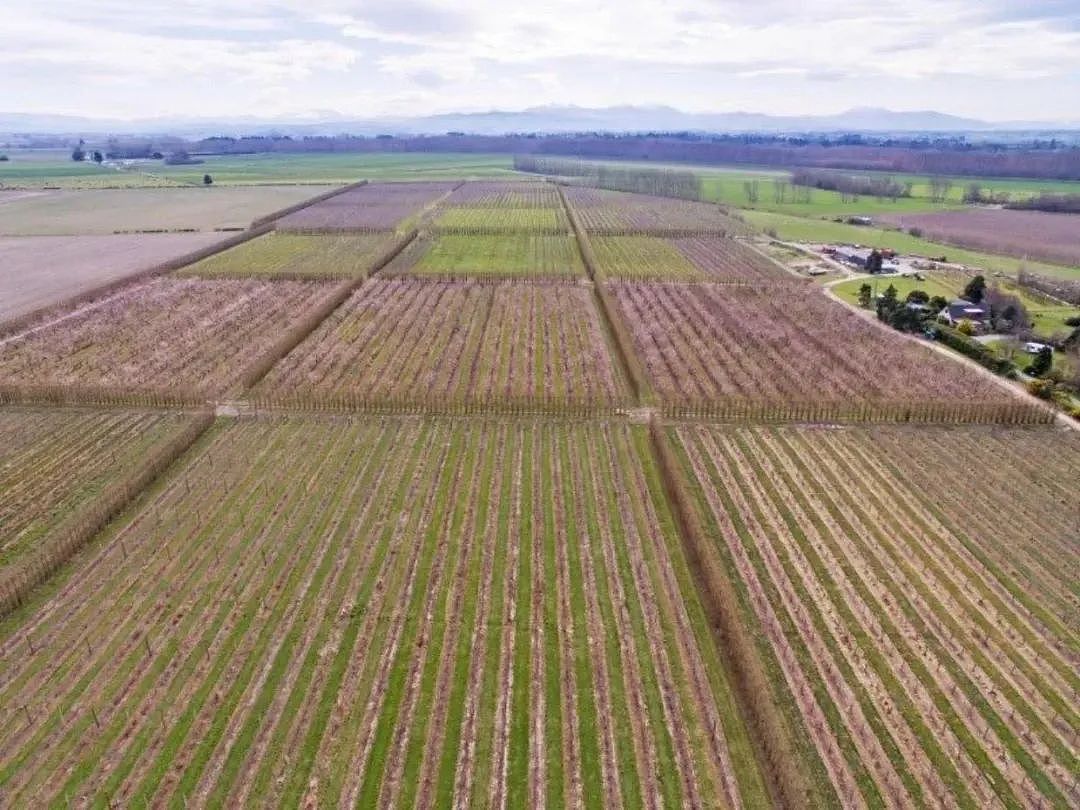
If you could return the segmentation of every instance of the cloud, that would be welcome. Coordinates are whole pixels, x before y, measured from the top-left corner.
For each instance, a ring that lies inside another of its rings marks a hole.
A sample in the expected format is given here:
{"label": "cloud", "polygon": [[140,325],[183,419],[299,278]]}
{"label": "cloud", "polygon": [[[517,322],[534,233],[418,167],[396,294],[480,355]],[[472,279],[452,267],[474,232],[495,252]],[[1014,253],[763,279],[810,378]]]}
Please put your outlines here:
{"label": "cloud", "polygon": [[[132,5],[126,0],[54,0],[46,7],[38,0],[8,0],[4,26],[0,28],[0,65],[15,81],[9,97],[40,107],[57,68],[68,69],[75,99],[137,109],[149,101],[130,88],[183,84],[203,85],[224,108],[271,98],[276,106],[365,108],[365,112],[401,109],[409,103],[471,109],[546,103],[669,103],[683,106],[723,108],[741,100],[742,88],[759,87],[758,97],[779,99],[799,82],[811,83],[784,104],[806,104],[828,83],[835,108],[869,102],[882,83],[923,88],[927,98],[942,98],[942,87],[975,82],[981,98],[1025,80],[1048,90],[1054,82],[1077,82],[1080,72],[1080,15],[1075,0],[1038,0],[1024,5],[1004,0],[723,0],[549,0],[541,4],[508,4],[501,0],[155,0]],[[1039,95],[1016,88],[997,98],[1019,110]],[[90,85],[89,77],[108,80],[130,89],[112,95]],[[1073,99],[1071,115],[1080,117],[1080,99]],[[152,103],[164,107],[169,98],[159,96]]]}

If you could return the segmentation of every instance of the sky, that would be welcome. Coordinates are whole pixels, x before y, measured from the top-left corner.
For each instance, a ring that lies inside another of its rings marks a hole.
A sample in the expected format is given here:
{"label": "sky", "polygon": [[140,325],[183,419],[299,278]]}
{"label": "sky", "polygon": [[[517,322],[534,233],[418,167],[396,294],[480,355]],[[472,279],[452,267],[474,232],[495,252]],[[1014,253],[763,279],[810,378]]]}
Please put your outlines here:
{"label": "sky", "polygon": [[369,117],[519,109],[543,105],[666,105],[693,112],[835,113],[859,105],[901,110],[935,110],[992,121],[1025,120],[1080,121],[1080,0],[600,0],[515,3],[495,0],[66,0],[4,0],[0,29],[0,111],[116,118],[255,116],[261,118]]}

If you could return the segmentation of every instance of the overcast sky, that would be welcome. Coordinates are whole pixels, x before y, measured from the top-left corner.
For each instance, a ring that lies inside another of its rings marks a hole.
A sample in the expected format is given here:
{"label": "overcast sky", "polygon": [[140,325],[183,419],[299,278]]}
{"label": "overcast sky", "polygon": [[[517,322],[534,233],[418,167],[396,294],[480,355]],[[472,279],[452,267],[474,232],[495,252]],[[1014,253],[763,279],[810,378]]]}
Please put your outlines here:
{"label": "overcast sky", "polygon": [[600,0],[515,3],[505,0],[145,0],[4,0],[0,40],[1,111],[50,112],[104,117],[203,116],[386,115],[521,108],[546,104],[593,106],[664,104],[692,111],[756,111],[780,114],[832,113],[854,106],[930,109],[993,120],[1025,119],[1080,120],[1080,0]]}

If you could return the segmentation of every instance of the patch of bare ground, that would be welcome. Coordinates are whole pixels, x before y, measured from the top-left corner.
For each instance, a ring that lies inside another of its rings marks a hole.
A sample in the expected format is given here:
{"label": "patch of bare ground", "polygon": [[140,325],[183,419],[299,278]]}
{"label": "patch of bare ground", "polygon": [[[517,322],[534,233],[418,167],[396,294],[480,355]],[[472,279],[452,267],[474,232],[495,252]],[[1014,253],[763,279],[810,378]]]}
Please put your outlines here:
{"label": "patch of bare ground", "polygon": [[0,323],[62,301],[106,283],[119,280],[221,241],[224,237],[219,232],[188,233],[62,236],[0,237]]}

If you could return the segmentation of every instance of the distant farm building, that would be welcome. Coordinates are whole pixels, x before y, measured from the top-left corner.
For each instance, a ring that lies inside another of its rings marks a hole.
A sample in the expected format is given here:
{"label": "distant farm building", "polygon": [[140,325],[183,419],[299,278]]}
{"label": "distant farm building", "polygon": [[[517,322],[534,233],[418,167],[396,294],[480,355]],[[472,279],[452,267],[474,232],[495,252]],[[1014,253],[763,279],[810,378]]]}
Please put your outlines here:
{"label": "distant farm building", "polygon": [[845,246],[837,247],[834,255],[841,261],[860,268],[865,268],[872,251],[867,248],[862,248]]}

